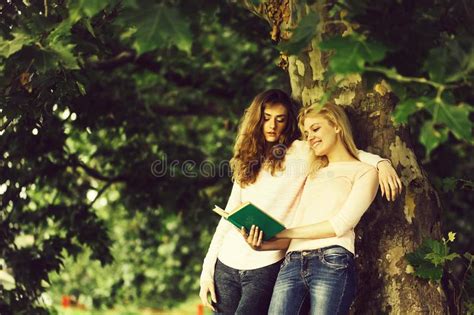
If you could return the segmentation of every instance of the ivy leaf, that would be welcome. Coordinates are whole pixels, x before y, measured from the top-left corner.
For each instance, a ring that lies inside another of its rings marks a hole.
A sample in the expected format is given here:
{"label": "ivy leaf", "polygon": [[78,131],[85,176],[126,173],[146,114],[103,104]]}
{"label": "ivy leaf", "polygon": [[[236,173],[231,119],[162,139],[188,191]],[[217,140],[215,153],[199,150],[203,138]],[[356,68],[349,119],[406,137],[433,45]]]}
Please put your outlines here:
{"label": "ivy leaf", "polygon": [[0,56],[7,58],[11,55],[18,51],[25,45],[27,45],[34,41],[28,35],[21,32],[13,32],[13,35],[14,39],[9,41],[4,41],[0,42]]}
{"label": "ivy leaf", "polygon": [[50,44],[51,51],[58,57],[57,62],[60,62],[65,68],[70,69],[77,69],[79,68],[76,57],[74,55],[72,51],[75,46],[72,44],[67,44],[55,43],[51,45]]}
{"label": "ivy leaf", "polygon": [[458,106],[442,103],[438,106],[440,106],[438,116],[438,120],[446,125],[451,131],[457,139],[463,139],[467,141],[472,142],[473,138],[472,134],[473,122],[469,119],[469,115],[474,109],[467,104],[463,103]]}
{"label": "ivy leaf", "polygon": [[423,65],[423,69],[428,72],[431,80],[438,82],[452,82],[460,80],[474,70],[473,54],[472,49],[468,46],[469,51],[465,51],[458,41],[450,40],[440,47],[437,47],[430,50],[428,56]]}
{"label": "ivy leaf", "polygon": [[443,101],[438,102],[434,102],[427,104],[426,108],[432,115],[436,119],[436,123],[442,123],[446,125],[451,131],[457,139],[463,139],[467,141],[472,142],[472,133],[473,123],[469,120],[469,115],[474,109],[467,104],[463,103],[457,106],[452,104],[446,103]]}
{"label": "ivy leaf", "polygon": [[430,156],[431,152],[441,144],[447,141],[448,135],[449,130],[445,127],[438,129],[435,128],[433,121],[429,120],[423,124],[420,132],[419,141],[424,145],[426,152],[426,157]]}
{"label": "ivy leaf", "polygon": [[69,8],[69,15],[72,20],[77,21],[84,16],[89,17],[89,18],[94,16],[101,11],[108,5],[108,1],[98,0],[75,0],[71,2]]}
{"label": "ivy leaf", "polygon": [[439,241],[430,239],[427,239],[425,242],[426,245],[430,248],[432,252],[437,254],[441,256],[445,256],[448,254],[448,250],[447,246]]}
{"label": "ivy leaf", "polygon": [[424,279],[432,280],[434,281],[438,281],[442,278],[443,270],[441,266],[435,266],[431,264],[427,263],[425,263],[418,266],[415,271],[415,275],[416,275]]}
{"label": "ivy leaf", "polygon": [[306,47],[308,46],[311,41],[315,36],[317,31],[317,25],[319,22],[319,15],[313,11],[310,11],[307,15],[303,17],[294,31],[289,41],[280,43],[277,47],[279,50],[284,52],[289,55],[295,55],[302,51]]}
{"label": "ivy leaf", "polygon": [[448,255],[445,258],[446,261],[452,261],[453,259],[461,257],[458,253],[452,253]]}
{"label": "ivy leaf", "polygon": [[343,74],[346,73],[363,72],[366,63],[373,63],[382,60],[385,56],[387,49],[386,47],[379,43],[366,41],[366,39],[359,35],[355,34],[347,37],[334,37],[322,42],[319,47],[323,50],[335,50],[335,54],[331,59],[329,68],[335,72]]}
{"label": "ivy leaf", "polygon": [[423,67],[428,73],[431,80],[439,82],[443,82],[446,74],[447,66],[446,60],[447,56],[447,52],[446,47],[438,47],[431,50],[430,51],[428,56],[425,62]]}
{"label": "ivy leaf", "polygon": [[423,241],[423,242],[418,249],[411,253],[409,253],[405,256],[410,265],[415,269],[415,275],[422,278],[437,281],[441,279],[443,271],[443,267],[434,265],[429,259],[437,259],[440,255],[443,250],[443,245],[438,241],[427,239]]}
{"label": "ivy leaf", "polygon": [[406,124],[408,120],[408,117],[420,110],[424,108],[426,103],[430,101],[427,97],[421,97],[417,99],[407,99],[397,104],[392,114],[393,121],[397,124]]}
{"label": "ivy leaf", "polygon": [[136,50],[139,55],[159,48],[164,48],[172,44],[176,45],[180,49],[189,53],[191,52],[192,36],[189,25],[185,18],[175,9],[165,7],[161,5],[155,5],[147,9],[131,10],[123,20],[129,26],[136,27],[136,32],[133,34],[134,40],[133,46]]}
{"label": "ivy leaf", "polygon": [[383,45],[381,43],[368,41],[364,40],[359,40],[360,44],[364,47],[361,50],[362,54],[366,62],[371,63],[377,62],[383,60],[387,51],[387,48]]}

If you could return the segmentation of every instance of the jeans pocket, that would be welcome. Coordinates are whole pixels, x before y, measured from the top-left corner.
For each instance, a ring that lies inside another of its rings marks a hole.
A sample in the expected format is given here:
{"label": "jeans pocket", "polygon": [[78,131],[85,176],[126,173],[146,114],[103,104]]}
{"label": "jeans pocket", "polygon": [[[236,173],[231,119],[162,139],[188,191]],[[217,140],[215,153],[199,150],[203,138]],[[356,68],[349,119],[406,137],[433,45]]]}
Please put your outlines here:
{"label": "jeans pocket", "polygon": [[281,270],[289,263],[290,259],[290,254],[288,254],[290,253],[286,254],[281,264],[280,265],[280,270]]}
{"label": "jeans pocket", "polygon": [[322,263],[332,269],[339,270],[345,269],[348,268],[351,262],[352,258],[349,254],[343,253],[327,253],[329,254],[324,254],[322,258]]}

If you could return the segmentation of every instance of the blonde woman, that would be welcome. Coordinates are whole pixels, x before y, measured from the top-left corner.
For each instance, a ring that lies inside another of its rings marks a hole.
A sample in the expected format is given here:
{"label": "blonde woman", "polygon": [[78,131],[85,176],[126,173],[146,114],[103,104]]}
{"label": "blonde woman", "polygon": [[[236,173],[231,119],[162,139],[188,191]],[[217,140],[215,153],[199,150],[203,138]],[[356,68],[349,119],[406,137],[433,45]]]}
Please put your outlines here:
{"label": "blonde woman", "polygon": [[[306,142],[297,140],[300,135],[297,124],[297,112],[296,107],[287,94],[280,90],[272,89],[257,95],[243,117],[234,149],[234,153],[231,163],[234,178],[234,184],[225,211],[231,211],[242,203],[250,201],[276,218],[287,224],[292,221],[302,188],[309,171],[310,149]],[[237,230],[225,220],[220,220],[204,261],[200,282],[201,286],[200,295],[202,303],[214,310],[216,314],[267,314],[273,288],[285,250],[274,250],[261,252],[252,250]],[[377,156],[363,152],[355,152],[358,157],[379,168],[387,185],[391,182],[396,182],[398,178],[390,163]],[[392,194],[386,194],[395,198],[396,191]],[[208,300],[210,294],[212,303]]]}
{"label": "blonde woman", "polygon": [[314,167],[315,173],[309,176],[305,184],[300,203],[292,226],[277,235],[275,241],[261,243],[262,232],[256,227],[251,229],[247,241],[253,248],[262,250],[287,248],[287,252],[274,288],[269,314],[298,314],[306,297],[310,299],[310,314],[326,315],[347,314],[355,295],[354,241],[355,237],[354,228],[375,197],[379,183],[377,171],[374,167],[359,160],[347,117],[341,108],[332,104],[326,104],[320,111],[313,107],[303,110],[300,116],[300,126],[316,157]]}

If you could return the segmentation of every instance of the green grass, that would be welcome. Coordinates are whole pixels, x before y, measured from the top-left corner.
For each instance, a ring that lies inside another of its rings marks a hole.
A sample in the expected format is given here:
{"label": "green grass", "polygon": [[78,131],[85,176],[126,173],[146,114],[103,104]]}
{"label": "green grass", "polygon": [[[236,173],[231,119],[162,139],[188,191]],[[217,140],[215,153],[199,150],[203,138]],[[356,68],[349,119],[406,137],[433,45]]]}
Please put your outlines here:
{"label": "green grass", "polygon": [[[108,310],[84,310],[72,308],[65,308],[59,307],[56,309],[58,315],[165,315],[193,315],[197,314],[198,306],[200,302],[199,298],[192,297],[178,306],[172,309],[168,310],[144,309],[139,309],[135,307],[122,308],[118,307],[114,309]],[[205,309],[204,312],[205,315],[211,315],[212,313],[209,309]]]}

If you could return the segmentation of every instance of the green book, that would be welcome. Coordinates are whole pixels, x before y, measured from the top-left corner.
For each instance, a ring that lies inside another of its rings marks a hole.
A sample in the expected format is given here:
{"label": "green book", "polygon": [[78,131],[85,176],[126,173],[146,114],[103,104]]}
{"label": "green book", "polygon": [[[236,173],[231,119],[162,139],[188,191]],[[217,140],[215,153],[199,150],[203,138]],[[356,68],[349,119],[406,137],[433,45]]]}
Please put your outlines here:
{"label": "green book", "polygon": [[265,212],[250,202],[248,202],[241,205],[229,213],[217,206],[212,210],[240,229],[243,225],[248,233],[252,225],[258,226],[264,232],[263,239],[266,241],[270,239],[280,232],[284,230],[285,226]]}

